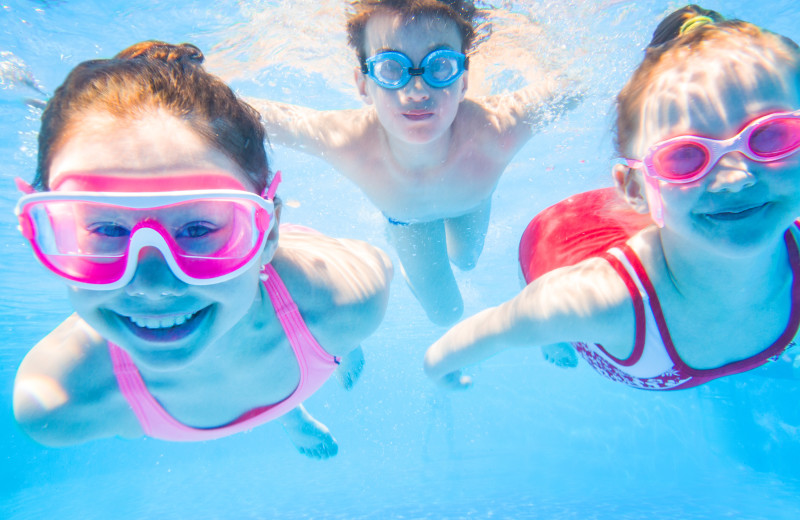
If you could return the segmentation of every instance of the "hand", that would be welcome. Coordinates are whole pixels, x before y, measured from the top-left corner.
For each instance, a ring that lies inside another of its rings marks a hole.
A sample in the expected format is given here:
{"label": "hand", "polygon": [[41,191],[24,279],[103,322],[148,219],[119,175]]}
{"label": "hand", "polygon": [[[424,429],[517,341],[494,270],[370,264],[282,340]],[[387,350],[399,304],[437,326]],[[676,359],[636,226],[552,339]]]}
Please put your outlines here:
{"label": "hand", "polygon": [[437,381],[438,385],[448,390],[464,390],[472,386],[472,380],[469,376],[463,375],[462,370],[456,370],[445,375]]}

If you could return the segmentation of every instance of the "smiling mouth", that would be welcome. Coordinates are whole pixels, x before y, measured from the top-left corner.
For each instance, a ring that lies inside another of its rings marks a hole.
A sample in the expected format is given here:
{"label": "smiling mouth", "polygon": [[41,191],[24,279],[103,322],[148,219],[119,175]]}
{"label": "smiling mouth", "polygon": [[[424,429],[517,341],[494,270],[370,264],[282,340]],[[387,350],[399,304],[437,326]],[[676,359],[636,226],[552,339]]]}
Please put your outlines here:
{"label": "smiling mouth", "polygon": [[761,205],[739,209],[734,209],[712,213],[707,213],[706,216],[711,219],[717,220],[732,221],[745,219],[755,215],[766,209],[769,203],[766,203]]}
{"label": "smiling mouth", "polygon": [[208,314],[210,306],[196,312],[191,313],[158,317],[128,316],[119,314],[122,321],[136,336],[150,342],[171,342],[185,338],[197,329],[202,322],[204,316]]}

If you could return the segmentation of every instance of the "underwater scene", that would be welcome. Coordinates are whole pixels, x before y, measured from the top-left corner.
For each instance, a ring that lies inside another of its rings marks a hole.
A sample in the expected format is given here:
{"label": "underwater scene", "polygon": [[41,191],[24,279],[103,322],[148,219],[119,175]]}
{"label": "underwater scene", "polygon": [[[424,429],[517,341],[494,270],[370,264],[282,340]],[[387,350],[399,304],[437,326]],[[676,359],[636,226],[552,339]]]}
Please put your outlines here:
{"label": "underwater scene", "polygon": [[[317,155],[274,142],[267,147],[270,169],[282,171],[280,222],[307,226],[329,236],[364,241],[385,251],[395,268],[383,321],[362,343],[364,370],[349,390],[336,376],[329,379],[303,404],[335,437],[339,453],[323,461],[301,455],[276,421],[217,440],[170,442],[142,436],[131,439],[112,437],[57,448],[34,442],[15,421],[13,402],[15,375],[27,352],[74,312],[65,284],[37,261],[13,211],[21,195],[14,179],[33,180],[37,169],[37,139],[44,106],[74,67],[83,61],[108,58],[144,39],[193,44],[203,51],[205,70],[220,77],[238,95],[325,110],[361,109],[365,102],[352,78],[358,63],[345,31],[348,2],[341,0],[220,0],[213,2],[146,0],[14,0],[0,3],[0,149],[6,165],[0,173],[0,242],[4,251],[0,281],[0,437],[0,518],[9,519],[437,519],[634,519],[648,518],[780,520],[800,518],[800,355],[773,370],[754,370],[671,392],[646,391],[603,378],[581,357],[574,367],[556,366],[536,348],[513,348],[463,369],[473,382],[466,390],[448,391],[424,373],[425,351],[450,328],[431,321],[404,279],[385,215],[358,185]],[[523,287],[518,256],[519,239],[536,213],[576,193],[614,186],[615,98],[637,66],[659,21],[686,3],[662,0],[476,1],[482,13],[469,63],[468,99],[510,93],[551,75],[565,78],[580,93],[569,109],[544,112],[496,182],[483,250],[473,270],[452,269],[463,300],[463,320],[515,297]],[[800,41],[800,5],[790,0],[759,2],[708,0],[702,6]]]}

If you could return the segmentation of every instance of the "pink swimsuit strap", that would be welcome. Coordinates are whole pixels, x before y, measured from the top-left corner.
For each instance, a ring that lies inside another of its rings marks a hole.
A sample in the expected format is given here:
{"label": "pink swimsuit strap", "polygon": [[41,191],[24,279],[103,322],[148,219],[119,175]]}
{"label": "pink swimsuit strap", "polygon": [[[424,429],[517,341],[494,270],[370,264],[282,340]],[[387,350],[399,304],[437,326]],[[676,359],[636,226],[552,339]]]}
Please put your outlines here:
{"label": "pink swimsuit strap", "polygon": [[282,401],[250,410],[227,424],[211,428],[193,428],[178,421],[167,412],[148,390],[137,368],[128,354],[121,348],[109,342],[109,349],[114,371],[121,392],[128,402],[139,421],[145,434],[158,439],[173,441],[199,441],[219,438],[250,429],[279,417],[294,408],[320,388],[337,367],[340,360],[324,351],[308,329],[294,301],[272,265],[266,265],[262,271],[269,277],[264,283],[266,291],[295,354],[300,370],[300,380],[294,391]]}

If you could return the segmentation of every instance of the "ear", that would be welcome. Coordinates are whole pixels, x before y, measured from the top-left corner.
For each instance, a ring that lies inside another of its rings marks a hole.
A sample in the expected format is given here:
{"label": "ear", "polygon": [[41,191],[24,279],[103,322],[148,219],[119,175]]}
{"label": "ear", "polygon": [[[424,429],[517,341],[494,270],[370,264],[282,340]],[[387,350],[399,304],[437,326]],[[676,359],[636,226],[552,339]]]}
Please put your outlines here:
{"label": "ear", "polygon": [[371,96],[367,90],[367,82],[368,78],[362,71],[360,67],[354,67],[354,78],[359,94],[364,102],[368,105],[372,105],[373,101]]}
{"label": "ear", "polygon": [[277,198],[274,199],[275,209],[274,223],[267,238],[267,242],[262,253],[261,261],[261,265],[265,265],[271,262],[278,247],[280,218],[282,207],[281,199]]}
{"label": "ear", "polygon": [[616,187],[626,201],[636,212],[644,214],[649,213],[649,208],[646,195],[646,189],[642,175],[639,171],[622,164],[616,164],[612,170],[612,174]]}

